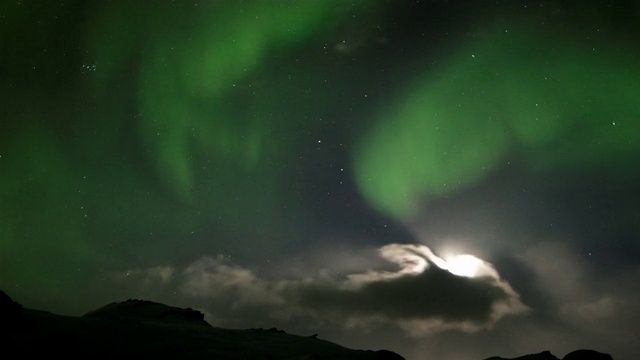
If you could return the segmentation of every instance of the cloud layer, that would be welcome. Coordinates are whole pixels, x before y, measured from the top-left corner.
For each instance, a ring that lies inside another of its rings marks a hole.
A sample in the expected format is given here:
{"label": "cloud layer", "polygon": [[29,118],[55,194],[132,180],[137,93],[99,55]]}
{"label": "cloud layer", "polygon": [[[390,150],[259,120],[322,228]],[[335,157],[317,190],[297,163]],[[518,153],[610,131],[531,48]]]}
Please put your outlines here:
{"label": "cloud layer", "polygon": [[158,267],[128,271],[125,277],[148,289],[164,288],[201,303],[213,323],[227,323],[232,317],[238,324],[241,317],[255,323],[257,317],[283,322],[306,320],[321,325],[369,329],[392,326],[399,328],[416,337],[444,330],[456,329],[471,332],[490,327],[506,315],[524,313],[529,309],[520,301],[519,296],[489,263],[468,255],[447,260],[440,258],[424,245],[390,244],[379,249],[380,256],[399,267],[393,271],[372,270],[353,273],[339,278],[326,273],[313,277],[273,281],[257,276],[252,270],[232,264],[222,256],[201,258],[182,269],[170,267]]}

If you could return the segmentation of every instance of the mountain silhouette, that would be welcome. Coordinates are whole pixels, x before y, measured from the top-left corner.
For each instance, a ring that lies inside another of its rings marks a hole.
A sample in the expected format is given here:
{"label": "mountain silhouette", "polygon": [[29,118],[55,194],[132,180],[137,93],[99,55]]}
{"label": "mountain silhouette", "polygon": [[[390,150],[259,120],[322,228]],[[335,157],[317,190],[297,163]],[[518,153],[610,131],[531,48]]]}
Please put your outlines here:
{"label": "mountain silhouette", "polygon": [[0,335],[0,358],[13,358],[17,353],[23,358],[111,359],[297,359],[404,360],[402,356],[387,350],[353,350],[319,338],[316,334],[309,336],[301,336],[290,334],[276,328],[266,329],[228,329],[213,327],[205,321],[203,313],[189,308],[184,309],[144,300],[131,300],[109,304],[79,317],[59,315],[44,311],[24,308],[0,290],[0,313],[4,335]]}
{"label": "mountain silhouette", "polygon": [[515,358],[503,358],[496,356],[490,358],[484,359],[487,360],[561,360],[555,356],[549,351],[543,351],[543,352],[536,354],[530,354]]}
{"label": "mountain silhouette", "polygon": [[204,314],[191,308],[183,309],[145,300],[130,299],[124,302],[109,304],[98,309],[87,313],[82,317],[89,318],[93,318],[129,320],[145,321],[151,323],[169,323],[196,326],[212,327],[204,320]]}
{"label": "mountain silhouette", "polygon": [[[0,315],[2,330],[0,337],[0,358],[14,358],[17,353],[22,358],[54,358],[59,356],[68,359],[226,359],[260,359],[264,360],[287,359],[400,360],[405,359],[398,354],[387,350],[353,350],[319,338],[318,334],[307,336],[293,335],[274,327],[269,329],[227,329],[212,326],[205,321],[202,312],[189,308],[183,309],[145,300],[132,299],[122,302],[113,302],[79,317],[59,315],[44,311],[25,308],[0,289]],[[576,350],[566,355],[562,360],[613,360],[610,355],[591,350]],[[508,359],[495,356],[484,360],[561,360],[548,351]]]}
{"label": "mountain silhouette", "polygon": [[594,350],[579,349],[568,354],[561,359],[555,356],[549,351],[544,351],[540,353],[526,355],[514,358],[503,358],[495,356],[484,360],[613,360],[611,355],[603,353],[598,352]]}

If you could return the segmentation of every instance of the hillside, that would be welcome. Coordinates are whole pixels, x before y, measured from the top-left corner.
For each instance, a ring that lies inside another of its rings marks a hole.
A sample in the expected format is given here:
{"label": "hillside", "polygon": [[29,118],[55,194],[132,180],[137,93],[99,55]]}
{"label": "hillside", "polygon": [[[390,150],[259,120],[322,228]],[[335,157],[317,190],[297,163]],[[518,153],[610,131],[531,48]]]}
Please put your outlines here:
{"label": "hillside", "polygon": [[[316,334],[309,336],[293,335],[277,328],[263,329],[227,329],[212,326],[205,321],[202,313],[191,308],[183,309],[145,300],[132,299],[122,302],[113,302],[79,317],[57,315],[49,312],[24,308],[0,290],[0,315],[3,335],[0,339],[0,347],[4,354],[19,354],[23,357],[55,357],[60,356],[70,359],[144,358],[157,359],[311,359],[402,360],[402,356],[387,350],[353,350],[318,338]],[[591,350],[576,350],[566,355],[562,360],[613,360],[610,355]],[[495,356],[484,360],[561,360],[548,350],[537,354],[531,354],[509,359]]]}
{"label": "hillside", "polygon": [[113,303],[79,317],[57,315],[44,311],[24,308],[0,290],[0,315],[3,319],[2,351],[6,354],[18,353],[27,358],[35,357],[96,358],[211,359],[323,359],[402,360],[401,356],[390,351],[353,350],[312,336],[297,336],[275,328],[267,329],[228,329],[212,327],[204,321],[204,314],[192,309],[182,309],[144,300],[130,300],[118,303]]}

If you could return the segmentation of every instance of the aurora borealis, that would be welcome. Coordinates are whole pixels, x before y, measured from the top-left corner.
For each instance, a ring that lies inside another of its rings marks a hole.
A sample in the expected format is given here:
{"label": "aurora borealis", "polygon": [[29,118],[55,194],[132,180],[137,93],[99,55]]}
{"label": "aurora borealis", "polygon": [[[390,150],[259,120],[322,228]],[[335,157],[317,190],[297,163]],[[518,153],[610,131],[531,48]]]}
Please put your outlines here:
{"label": "aurora borealis", "polygon": [[[120,298],[136,297],[202,309],[215,325],[245,327],[273,327],[334,336],[330,340],[354,347],[387,347],[412,360],[427,354],[440,359],[474,358],[596,346],[622,360],[639,355],[631,335],[640,316],[636,286],[640,273],[640,216],[637,187],[640,176],[640,7],[633,2],[481,1],[307,1],[299,0],[189,1],[3,1],[0,5],[0,224],[0,288],[26,306],[75,315]],[[470,253],[486,261],[496,273],[480,279],[458,278],[433,266],[413,278],[403,271],[431,258],[420,253],[431,249],[440,256]],[[485,294],[459,298],[456,294]]]}
{"label": "aurora borealis", "polygon": [[549,168],[571,165],[600,168],[613,162],[632,163],[638,160],[640,125],[636,103],[640,89],[637,80],[640,75],[632,57],[607,44],[587,48],[588,44],[577,44],[574,39],[555,38],[547,43],[538,41],[545,35],[536,33],[539,29],[502,24],[479,35],[478,39],[463,45],[442,68],[419,77],[405,95],[400,97],[399,104],[384,117],[374,131],[366,137],[356,164],[358,183],[364,194],[382,210],[403,217],[419,198],[447,194],[479,181],[498,167],[514,150],[524,153],[523,164],[532,171],[544,171]]}

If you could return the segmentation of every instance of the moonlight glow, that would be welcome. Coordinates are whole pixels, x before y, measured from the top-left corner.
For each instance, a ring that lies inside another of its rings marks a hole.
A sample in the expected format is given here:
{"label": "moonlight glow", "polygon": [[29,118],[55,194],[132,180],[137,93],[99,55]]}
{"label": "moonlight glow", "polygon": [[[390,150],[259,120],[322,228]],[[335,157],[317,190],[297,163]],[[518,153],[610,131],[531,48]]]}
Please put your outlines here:
{"label": "moonlight glow", "polygon": [[432,264],[457,276],[472,278],[482,276],[489,276],[498,279],[499,275],[491,264],[475,256],[468,254],[451,255],[444,258],[437,256],[429,247],[422,245],[409,245],[391,244],[380,248],[381,256],[392,262],[396,263],[402,268],[399,272],[386,276],[393,277],[409,274],[415,275],[420,274],[427,270]]}
{"label": "moonlight glow", "polygon": [[486,266],[484,261],[472,255],[464,254],[466,255],[457,255],[450,258],[446,261],[447,266],[447,270],[453,274],[458,276],[471,277],[475,277],[478,275],[482,268]]}

